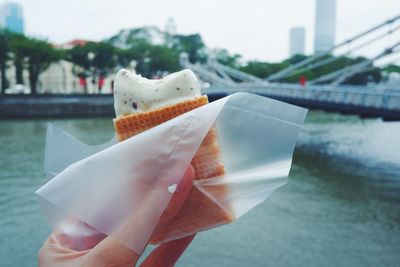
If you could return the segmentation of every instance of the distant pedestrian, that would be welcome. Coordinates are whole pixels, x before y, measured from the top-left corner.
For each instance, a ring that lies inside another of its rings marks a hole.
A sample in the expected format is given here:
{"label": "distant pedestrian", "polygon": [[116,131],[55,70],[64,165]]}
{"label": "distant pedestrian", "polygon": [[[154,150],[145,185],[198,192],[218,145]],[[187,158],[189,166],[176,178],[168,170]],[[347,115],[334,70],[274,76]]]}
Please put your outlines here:
{"label": "distant pedestrian", "polygon": [[98,90],[100,94],[101,92],[101,91],[104,85],[105,81],[105,77],[101,75],[99,78],[98,83]]}
{"label": "distant pedestrian", "polygon": [[305,75],[301,75],[299,81],[299,82],[301,86],[305,86],[306,84],[306,79]]}
{"label": "distant pedestrian", "polygon": [[79,83],[80,87],[84,90],[85,93],[87,88],[86,79],[84,77],[80,76],[79,79]]}

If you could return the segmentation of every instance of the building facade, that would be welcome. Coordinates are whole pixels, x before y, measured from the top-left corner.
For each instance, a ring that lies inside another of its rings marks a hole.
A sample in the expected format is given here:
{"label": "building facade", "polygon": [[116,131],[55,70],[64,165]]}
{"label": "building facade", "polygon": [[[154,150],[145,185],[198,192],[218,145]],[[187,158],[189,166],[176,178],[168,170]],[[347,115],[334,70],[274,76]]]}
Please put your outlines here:
{"label": "building facade", "polygon": [[301,27],[295,27],[290,29],[289,38],[289,56],[291,57],[298,54],[304,55],[305,53],[305,28]]}
{"label": "building facade", "polygon": [[0,28],[3,28],[13,32],[23,34],[24,32],[24,24],[23,11],[21,5],[17,3],[11,2],[4,2],[0,7]]}
{"label": "building facade", "polygon": [[[81,94],[86,93],[90,94],[107,93],[112,93],[111,84],[115,74],[105,76],[102,82],[101,90],[99,90],[100,83],[99,81],[99,77],[85,79],[83,84],[80,78],[73,74],[73,63],[63,60],[51,64],[44,72],[40,74],[37,86],[37,93],[64,94]],[[30,93],[29,78],[29,74],[26,68],[23,72],[23,84],[16,84],[16,76],[15,67],[11,64],[7,69],[6,74],[7,80],[9,87],[6,91],[6,93],[12,93],[16,94],[23,93]],[[19,90],[24,87],[23,91]]]}
{"label": "building facade", "polygon": [[[37,93],[64,94],[85,93],[89,94],[108,93],[112,93],[112,83],[114,76],[114,74],[107,75],[106,77],[100,76],[92,77],[88,77],[85,79],[78,77],[74,72],[74,63],[64,60],[60,60],[59,62],[54,62],[44,71],[40,73],[37,85]],[[18,94],[19,93],[30,93],[29,77],[28,69],[24,69],[22,74],[23,78],[23,84],[17,84],[16,80],[16,70],[14,65],[10,61],[6,70],[6,75],[8,86],[6,89],[6,93]],[[89,42],[86,40],[76,39],[64,44],[58,45],[52,45],[59,49],[70,49],[78,45],[82,46]]]}
{"label": "building facade", "polygon": [[314,45],[314,53],[319,53],[328,51],[334,47],[335,43],[336,21],[336,0],[316,0],[315,28]]}

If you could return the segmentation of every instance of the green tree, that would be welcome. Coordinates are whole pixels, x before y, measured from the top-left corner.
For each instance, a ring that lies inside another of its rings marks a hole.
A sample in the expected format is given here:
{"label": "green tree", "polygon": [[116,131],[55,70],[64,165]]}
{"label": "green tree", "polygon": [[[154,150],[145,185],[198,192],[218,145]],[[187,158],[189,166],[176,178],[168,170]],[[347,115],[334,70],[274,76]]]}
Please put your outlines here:
{"label": "green tree", "polygon": [[150,51],[149,56],[150,56],[149,69],[149,75],[153,76],[158,74],[158,72],[166,72],[170,73],[179,70],[179,57],[177,52],[165,46],[154,45],[150,47]]}
{"label": "green tree", "polygon": [[0,34],[0,69],[1,89],[2,93],[4,93],[6,88],[8,87],[8,81],[6,75],[7,62],[9,58],[10,49],[9,38],[9,33],[5,31],[1,31]]}
{"label": "green tree", "polygon": [[[108,74],[113,71],[117,63],[118,57],[118,52],[114,46],[109,43],[103,42],[95,43],[97,42],[89,42],[83,46],[76,46],[69,50],[65,52],[66,58],[74,64],[73,71],[75,75],[86,80],[86,78],[91,77],[94,79],[100,75],[104,76]],[[85,90],[87,93],[87,88],[85,85]]]}
{"label": "green tree", "polygon": [[362,85],[366,85],[371,82],[376,83],[380,82],[382,78],[381,71],[379,68],[374,68],[370,70],[368,70],[368,71],[356,74],[351,77],[350,77],[343,83],[347,84]]}
{"label": "green tree", "polygon": [[391,64],[383,68],[383,72],[384,71],[388,73],[390,73],[395,72],[400,73],[400,66],[398,65]]}
{"label": "green tree", "polygon": [[146,41],[137,39],[139,40],[131,44],[130,48],[126,49],[118,49],[118,63],[120,66],[125,68],[130,67],[131,62],[133,61],[137,64],[135,65],[136,71],[144,76],[149,77],[151,76],[150,69],[150,65],[152,58],[152,45]]}
{"label": "green tree", "polygon": [[10,44],[12,55],[12,59],[15,69],[16,84],[24,84],[23,74],[23,70],[27,67],[25,65],[26,53],[26,49],[28,45],[29,47],[29,38],[21,34],[13,33],[11,36],[10,40]]}
{"label": "green tree", "polygon": [[117,63],[117,57],[116,50],[114,46],[108,43],[103,42],[97,43],[91,43],[86,44],[86,49],[94,55],[93,60],[89,61],[90,65],[94,68],[94,75],[97,74],[105,75],[113,71]]}
{"label": "green tree", "polygon": [[205,50],[206,47],[200,35],[198,34],[193,34],[191,35],[175,35],[174,38],[174,43],[172,47],[178,54],[184,52],[188,54],[189,60],[192,64],[198,62],[203,63],[207,60],[207,56]]}
{"label": "green tree", "polygon": [[303,76],[308,82],[308,80],[312,80],[316,78],[315,74],[312,70],[304,69],[295,74],[285,78],[281,80],[281,82],[290,83],[299,83],[301,77]]}
{"label": "green tree", "polygon": [[87,88],[86,79],[89,75],[90,67],[90,61],[88,55],[88,51],[85,46],[82,46],[78,45],[66,51],[65,52],[67,60],[68,60],[74,64],[72,70],[75,75],[80,78],[85,80],[84,87],[85,93],[87,93]]}
{"label": "green tree", "polygon": [[48,42],[41,40],[31,38],[27,38],[26,42],[24,44],[23,52],[25,56],[27,64],[29,75],[29,79],[31,91],[32,95],[37,93],[37,86],[39,75],[49,67],[52,62],[58,61],[61,57],[60,52],[52,47]]}
{"label": "green tree", "polygon": [[260,78],[265,78],[271,75],[272,74],[277,72],[283,69],[288,67],[290,65],[286,62],[278,63],[270,63],[258,61],[250,61],[246,64],[238,69],[242,71],[251,74]]}
{"label": "green tree", "polygon": [[224,65],[229,66],[233,68],[238,68],[240,67],[240,63],[241,55],[237,54],[231,55],[227,49],[215,49],[213,52],[214,55],[216,60],[220,63]]}
{"label": "green tree", "polygon": [[127,49],[117,49],[118,59],[118,64],[123,67],[128,67],[132,61],[136,61],[136,71],[146,77],[151,77],[155,75],[159,75],[165,72],[173,72],[179,70],[179,58],[178,54],[174,49],[161,45],[153,45],[149,43],[144,41],[140,41],[131,46],[131,48]]}
{"label": "green tree", "polygon": [[87,77],[90,67],[90,61],[88,55],[89,52],[86,46],[82,46],[78,45],[65,52],[67,55],[67,59],[74,64],[73,70],[74,74],[78,76],[79,77]]}
{"label": "green tree", "polygon": [[309,57],[306,56],[301,54],[297,54],[295,55],[294,55],[288,59],[283,61],[285,63],[287,63],[291,65],[296,64],[306,59],[307,58]]}
{"label": "green tree", "polygon": [[132,61],[134,60],[136,61],[137,54],[134,49],[126,49],[116,48],[117,62],[118,66],[124,68],[129,68]]}

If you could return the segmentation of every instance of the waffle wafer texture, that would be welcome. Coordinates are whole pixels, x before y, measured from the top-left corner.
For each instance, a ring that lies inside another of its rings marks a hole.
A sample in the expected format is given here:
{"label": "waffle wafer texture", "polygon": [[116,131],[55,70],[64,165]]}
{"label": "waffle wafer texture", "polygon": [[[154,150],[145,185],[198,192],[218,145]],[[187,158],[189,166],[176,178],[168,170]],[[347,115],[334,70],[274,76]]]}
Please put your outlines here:
{"label": "waffle wafer texture", "polygon": [[[160,243],[164,241],[178,238],[220,225],[228,223],[233,220],[233,216],[197,189],[193,187],[186,201],[181,209],[172,221],[167,225],[157,225],[152,237],[151,243]],[[114,125],[119,141],[122,141],[128,138],[176,117],[184,113],[199,107],[208,103],[208,96],[201,96],[194,99],[144,112],[133,113],[119,118],[114,119]],[[220,153],[217,141],[217,133],[215,127],[212,127],[203,141],[191,163],[195,172],[195,179],[200,180],[219,176],[224,174],[224,167],[220,159]],[[217,189],[219,197],[225,195],[227,188],[222,187]]]}

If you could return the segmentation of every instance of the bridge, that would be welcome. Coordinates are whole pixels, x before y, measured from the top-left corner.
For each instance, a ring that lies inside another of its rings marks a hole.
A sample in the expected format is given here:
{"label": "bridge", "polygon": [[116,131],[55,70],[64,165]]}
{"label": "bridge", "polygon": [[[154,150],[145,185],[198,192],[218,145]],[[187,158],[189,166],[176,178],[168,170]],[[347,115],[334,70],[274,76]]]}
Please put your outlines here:
{"label": "bridge", "polygon": [[[244,91],[258,94],[309,108],[340,112],[346,114],[356,114],[362,117],[380,117],[386,120],[400,120],[400,88],[389,88],[383,85],[363,86],[351,86],[343,84],[347,79],[359,73],[365,72],[374,68],[374,63],[391,56],[400,54],[400,42],[394,43],[375,56],[344,68],[322,76],[310,81],[306,85],[281,83],[284,78],[331,63],[338,58],[349,55],[355,51],[370,45],[386,37],[391,36],[400,29],[400,14],[362,32],[351,38],[340,43],[328,51],[310,57],[287,68],[262,79],[221,64],[211,58],[204,64],[193,64],[188,61],[187,55],[181,54],[180,63],[182,67],[192,69],[207,85],[204,89],[211,99],[221,97],[235,92]],[[349,44],[357,44],[351,49],[336,57],[327,57],[343,47],[349,46]],[[378,32],[387,27],[390,29],[382,33]],[[388,60],[385,65],[392,64]],[[356,43],[362,40],[360,44]]]}

